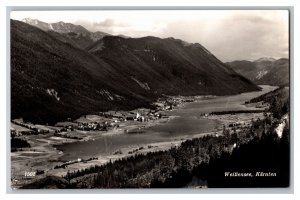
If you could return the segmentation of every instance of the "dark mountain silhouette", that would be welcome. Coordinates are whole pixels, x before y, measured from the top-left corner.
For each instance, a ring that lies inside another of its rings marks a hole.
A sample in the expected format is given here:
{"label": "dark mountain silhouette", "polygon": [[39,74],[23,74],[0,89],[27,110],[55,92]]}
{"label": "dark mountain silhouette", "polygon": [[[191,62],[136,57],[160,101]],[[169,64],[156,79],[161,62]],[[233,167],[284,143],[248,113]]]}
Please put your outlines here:
{"label": "dark mountain silhouette", "polygon": [[179,94],[191,95],[196,94],[212,94],[223,95],[244,92],[248,90],[253,90],[258,89],[252,83],[232,70],[224,64],[213,55],[209,51],[199,44],[190,44],[174,38],[161,39],[156,37],[130,38],[123,38],[112,36],[108,36],[98,41],[87,49],[92,54],[102,59],[120,73],[124,76],[131,77],[142,83],[147,83],[151,89],[155,89],[155,93],[166,93],[174,95]]}
{"label": "dark mountain silhouette", "polygon": [[227,64],[234,70],[252,81],[257,84],[267,85],[284,86],[288,86],[289,84],[289,59],[283,58],[276,60],[273,58],[261,58],[253,62],[242,60],[243,61],[238,61],[228,62]]}
{"label": "dark mountain silhouette", "polygon": [[259,88],[247,79],[237,73],[220,61],[200,44],[190,44],[171,38],[163,39],[152,37],[147,37],[135,39],[112,36],[107,36],[92,44],[85,50],[76,47],[62,40],[48,32],[19,21],[11,20],[11,118],[23,117],[25,121],[30,121],[36,123],[54,123],[68,118],[75,119],[82,115],[101,111],[122,109],[126,110],[141,107],[151,107],[152,102],[163,95],[201,95],[205,94],[222,95],[236,94],[243,92],[258,90]]}

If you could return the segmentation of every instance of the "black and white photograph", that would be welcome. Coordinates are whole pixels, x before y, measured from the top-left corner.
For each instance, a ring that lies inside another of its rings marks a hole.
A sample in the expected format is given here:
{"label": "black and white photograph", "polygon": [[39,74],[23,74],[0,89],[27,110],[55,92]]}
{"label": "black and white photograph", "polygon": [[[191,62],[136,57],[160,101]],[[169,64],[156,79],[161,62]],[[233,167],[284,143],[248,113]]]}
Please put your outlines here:
{"label": "black and white photograph", "polygon": [[247,9],[139,10],[44,10],[13,10],[9,13],[10,55],[10,133],[10,154],[10,186],[12,190],[43,189],[119,189],[180,188],[200,190],[211,188],[289,188],[291,184],[291,133],[290,128],[291,114],[290,97],[291,91],[290,9]]}

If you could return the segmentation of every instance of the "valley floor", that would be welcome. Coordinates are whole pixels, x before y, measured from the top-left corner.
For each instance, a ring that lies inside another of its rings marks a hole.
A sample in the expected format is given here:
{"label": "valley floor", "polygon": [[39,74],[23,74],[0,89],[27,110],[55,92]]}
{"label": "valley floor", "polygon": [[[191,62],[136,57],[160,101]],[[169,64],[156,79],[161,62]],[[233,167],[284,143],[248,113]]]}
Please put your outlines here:
{"label": "valley floor", "polygon": [[[57,137],[53,136],[53,134],[25,136],[27,140],[30,141],[31,147],[28,149],[24,148],[24,150],[11,153],[12,179],[12,187],[17,188],[41,178],[51,175],[60,176],[65,176],[69,170],[71,172],[80,169],[84,169],[96,165],[102,165],[108,162],[131,156],[137,154],[145,154],[149,152],[163,151],[178,146],[183,142],[189,139],[202,137],[208,135],[222,135],[222,126],[217,130],[212,130],[211,132],[201,133],[193,135],[189,135],[174,139],[173,141],[159,142],[133,146],[122,148],[117,151],[107,155],[101,155],[84,160],[79,158],[76,160],[63,162],[59,159],[64,153],[56,149],[54,146],[69,143],[81,141],[83,143],[90,140],[94,140],[100,137],[104,137],[117,134],[127,134],[123,131],[129,128],[139,128],[147,126],[154,126],[162,123],[166,123],[167,119],[154,122],[149,122],[146,126],[145,124],[137,125],[121,126],[100,134],[85,132],[87,133],[77,133],[86,135],[81,140]],[[244,113],[233,115],[229,114],[223,115],[214,115],[206,117],[202,117],[213,120],[219,120],[225,127],[229,127],[233,123],[239,122],[242,124],[239,128],[247,127],[251,122],[251,120],[264,117],[262,113]],[[33,176],[26,176],[25,173],[36,172],[41,170],[45,172],[41,174],[36,174]],[[56,168],[56,166],[60,166],[65,164],[65,167]]]}

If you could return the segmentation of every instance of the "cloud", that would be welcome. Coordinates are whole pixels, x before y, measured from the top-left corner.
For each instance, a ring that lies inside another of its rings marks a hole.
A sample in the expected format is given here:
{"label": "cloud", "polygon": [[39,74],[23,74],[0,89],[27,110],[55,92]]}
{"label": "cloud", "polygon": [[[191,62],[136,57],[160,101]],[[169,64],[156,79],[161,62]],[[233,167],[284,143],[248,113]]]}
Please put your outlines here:
{"label": "cloud", "polygon": [[175,22],[169,23],[165,30],[162,30],[161,35],[165,37],[169,35],[186,40],[190,42],[197,42],[202,44],[220,59],[223,61],[242,60],[255,60],[259,58],[268,56],[277,58],[288,57],[288,44],[289,38],[288,21],[287,14],[284,18],[278,17],[276,13],[266,13],[262,11],[261,12],[249,13],[240,12],[225,16],[216,20],[196,19],[188,21],[180,20]]}
{"label": "cloud", "polygon": [[224,20],[219,26],[215,27],[215,30],[211,33],[209,42],[207,44],[221,59],[227,61],[241,59],[255,60],[259,57],[270,56],[278,58],[283,57],[288,57],[287,51],[283,52],[282,49],[288,49],[288,43],[289,39],[288,32],[288,21],[272,20],[267,16],[236,15]]}
{"label": "cloud", "polygon": [[117,22],[115,20],[111,19],[106,19],[103,21],[99,22],[95,22],[92,24],[96,27],[102,28],[107,27],[129,27],[129,24],[125,23]]}

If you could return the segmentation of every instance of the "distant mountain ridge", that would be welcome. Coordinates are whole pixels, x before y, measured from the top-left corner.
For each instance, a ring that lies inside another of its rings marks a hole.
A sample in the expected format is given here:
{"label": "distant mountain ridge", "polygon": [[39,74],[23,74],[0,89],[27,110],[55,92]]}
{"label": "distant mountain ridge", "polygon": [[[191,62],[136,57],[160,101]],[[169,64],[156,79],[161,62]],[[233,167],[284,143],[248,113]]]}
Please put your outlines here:
{"label": "distant mountain ridge", "polygon": [[128,110],[141,107],[152,107],[153,102],[164,95],[226,95],[259,90],[258,87],[223,63],[200,44],[190,44],[178,39],[170,38],[163,39],[155,37],[131,38],[126,38],[115,36],[106,36],[90,45],[85,49],[79,48],[67,42],[62,41],[61,36],[58,32],[45,31],[20,21],[11,20],[11,113],[12,119],[22,117],[27,121],[38,123],[54,123],[68,118],[75,119],[82,115],[96,113],[109,110]]}
{"label": "distant mountain ridge", "polygon": [[255,62],[261,62],[268,61],[266,62],[270,61],[271,62],[276,61],[276,59],[271,57],[264,57],[260,58],[254,61]]}
{"label": "distant mountain ridge", "polygon": [[78,47],[84,49],[89,46],[94,42],[106,36],[110,35],[110,34],[103,32],[98,31],[94,32],[92,32],[80,25],[75,25],[71,23],[67,23],[60,21],[61,22],[51,23],[47,23],[36,19],[26,18],[22,20],[23,22],[36,27],[44,31],[48,32],[55,37],[60,40],[64,42],[69,43],[76,47]]}
{"label": "distant mountain ridge", "polygon": [[255,83],[259,85],[265,85],[284,86],[288,86],[289,84],[289,59],[285,58],[281,58],[277,60],[273,58],[260,58],[260,59],[253,61],[254,62],[244,60],[240,61],[227,62],[226,64],[228,65],[234,70],[247,78]]}

